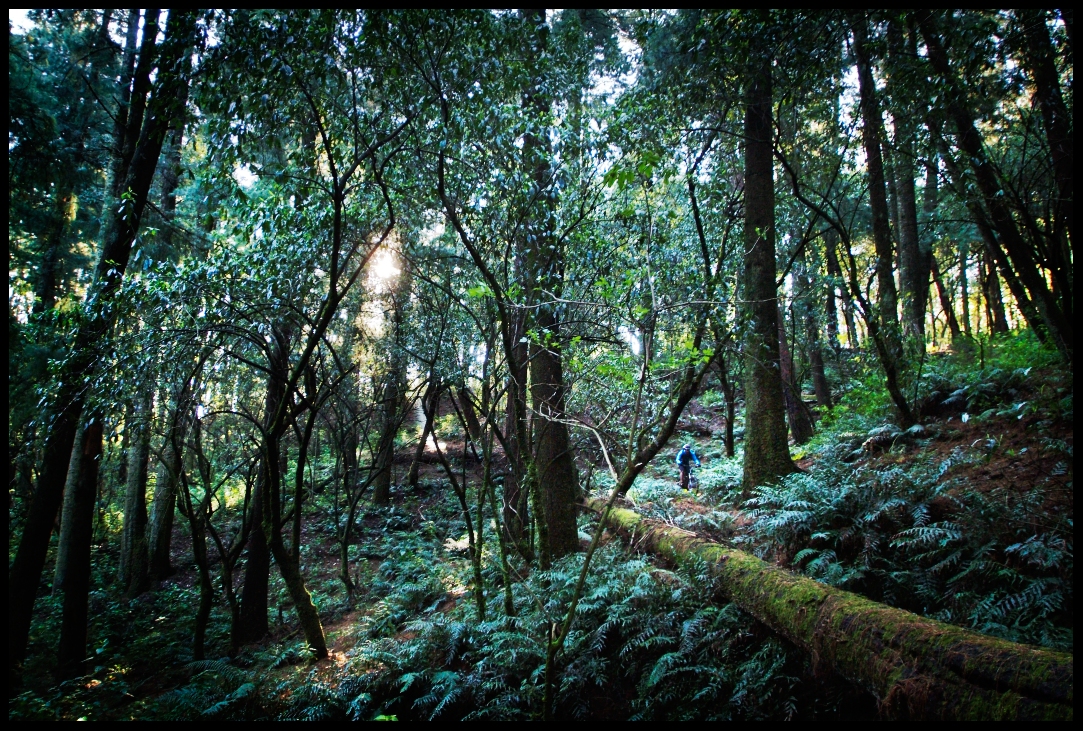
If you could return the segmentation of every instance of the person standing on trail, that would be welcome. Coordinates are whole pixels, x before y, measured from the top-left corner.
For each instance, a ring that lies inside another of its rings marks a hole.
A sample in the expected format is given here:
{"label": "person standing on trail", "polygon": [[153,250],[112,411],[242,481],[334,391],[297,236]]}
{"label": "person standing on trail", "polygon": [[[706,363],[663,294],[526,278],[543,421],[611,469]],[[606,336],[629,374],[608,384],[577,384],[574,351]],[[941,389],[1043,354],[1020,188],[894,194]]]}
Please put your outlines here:
{"label": "person standing on trail", "polygon": [[691,469],[693,461],[696,467],[702,466],[700,460],[690,444],[685,444],[677,454],[675,460],[680,472],[680,485],[683,490],[688,490],[690,481]]}

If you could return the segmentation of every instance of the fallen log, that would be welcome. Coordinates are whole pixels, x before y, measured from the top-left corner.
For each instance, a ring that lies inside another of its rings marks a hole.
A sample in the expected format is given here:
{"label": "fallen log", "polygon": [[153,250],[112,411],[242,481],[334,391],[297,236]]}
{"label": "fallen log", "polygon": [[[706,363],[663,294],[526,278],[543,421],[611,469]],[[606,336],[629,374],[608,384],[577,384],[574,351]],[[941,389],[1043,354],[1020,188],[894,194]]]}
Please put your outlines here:
{"label": "fallen log", "polygon": [[[720,577],[730,600],[760,621],[810,653],[815,666],[827,666],[874,695],[886,716],[909,719],[976,720],[1072,720],[1074,703],[1073,655],[1062,652],[998,639],[881,604],[776,567],[749,554],[696,536],[614,506],[607,525],[642,547],[679,564],[698,559],[709,563]],[[593,498],[586,506],[601,513],[607,501]]]}

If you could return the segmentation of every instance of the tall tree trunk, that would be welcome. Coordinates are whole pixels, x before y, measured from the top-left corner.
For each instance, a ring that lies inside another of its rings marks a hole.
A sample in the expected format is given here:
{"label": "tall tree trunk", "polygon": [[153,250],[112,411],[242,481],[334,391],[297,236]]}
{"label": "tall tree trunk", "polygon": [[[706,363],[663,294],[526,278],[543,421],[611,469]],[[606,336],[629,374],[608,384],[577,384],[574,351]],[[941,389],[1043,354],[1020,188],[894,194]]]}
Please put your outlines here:
{"label": "tall tree trunk", "polygon": [[186,438],[188,421],[183,415],[187,408],[188,390],[186,381],[178,390],[174,409],[162,448],[163,460],[159,470],[151,513],[149,574],[160,581],[174,573],[171,563],[171,544],[179,481],[178,474],[183,465],[183,446]]}
{"label": "tall tree trunk", "polygon": [[985,295],[989,317],[989,328],[991,333],[1007,333],[1010,329],[1007,322],[1000,284],[994,264],[986,257],[982,257],[983,289]]}
{"label": "tall tree trunk", "polygon": [[912,115],[913,100],[909,99],[901,77],[911,58],[916,58],[916,38],[911,34],[910,39],[904,39],[904,32],[896,20],[889,23],[889,59],[893,68],[888,80],[888,92],[892,100],[892,113],[895,133],[894,177],[898,198],[898,224],[895,230],[897,234],[904,330],[907,335],[920,341],[924,335],[924,320],[927,296],[928,264],[918,233],[915,176],[916,151],[915,126]]}
{"label": "tall tree trunk", "polygon": [[[512,312],[511,341],[514,345],[508,359],[508,373],[505,428],[506,451],[509,467],[509,474],[504,483],[502,512],[504,527],[508,538],[524,558],[533,555],[524,532],[529,520],[528,512],[529,476],[526,464],[526,457],[531,451],[526,428],[526,399],[528,375],[528,349],[525,343],[520,342],[525,336],[525,311],[516,307]],[[519,259],[517,270],[523,271],[522,263]]]}
{"label": "tall tree trunk", "polygon": [[239,631],[233,641],[237,646],[261,640],[269,632],[268,615],[268,591],[271,556],[263,526],[265,510],[265,487],[267,467],[261,464],[253,493],[250,519],[253,527],[249,535],[246,551],[246,562],[240,601],[240,618]]}
{"label": "tall tree trunk", "polygon": [[866,157],[873,236],[876,256],[876,276],[879,299],[876,316],[887,347],[887,355],[894,360],[897,368],[901,364],[902,352],[898,329],[898,299],[893,273],[893,249],[885,187],[884,165],[881,155],[880,131],[882,127],[882,118],[873,77],[871,61],[867,53],[867,22],[863,14],[853,18],[853,50],[858,69],[861,104],[863,141]]}
{"label": "tall tree trunk", "polygon": [[190,51],[195,34],[196,10],[179,10],[171,14],[163,45],[156,86],[151,103],[152,113],[148,114],[122,188],[131,192],[123,210],[111,207],[106,214],[106,233],[87,304],[88,317],[76,327],[70,354],[61,375],[53,403],[58,405],[50,425],[43,453],[44,467],[14,560],[9,570],[9,665],[13,666],[24,659],[36,590],[44,565],[52,523],[62,497],[67,471],[68,457],[72,450],[84,401],[83,386],[94,372],[96,351],[108,335],[115,315],[111,303],[122,282],[147,199],[150,186],[168,126],[186,106],[188,83],[184,61]]}
{"label": "tall tree trunk", "polygon": [[775,202],[773,172],[773,139],[771,57],[762,51],[750,61],[746,74],[744,136],[745,204],[743,274],[744,316],[748,324],[744,350],[745,360],[744,374],[746,398],[743,490],[747,496],[754,487],[777,479],[796,470],[789,453],[779,354],[779,309],[776,280],[775,223]]}
{"label": "tall tree trunk", "polygon": [[86,655],[88,606],[91,566],[91,545],[98,484],[98,476],[102,451],[102,420],[100,414],[95,414],[85,428],[71,460],[73,477],[69,482],[65,497],[53,590],[63,596],[62,622],[58,654],[58,674],[65,679],[81,675],[81,665]]}
{"label": "tall tree trunk", "polygon": [[961,333],[959,323],[955,313],[951,290],[947,288],[935,257],[932,258],[932,271],[939,295],[941,306],[946,318],[953,342],[957,340],[961,337]]}
{"label": "tall tree trunk", "polygon": [[148,394],[134,405],[131,422],[125,426],[130,430],[125,508],[123,528],[121,583],[129,597],[137,596],[146,589],[149,569],[149,555],[146,531],[148,522],[146,499],[151,431],[152,402]]}
{"label": "tall tree trunk", "polygon": [[423,424],[422,432],[408,473],[407,483],[411,489],[417,489],[421,461],[428,439],[432,433],[439,393],[438,382],[434,372],[430,371],[429,379],[420,403],[422,412]]}
{"label": "tall tree trunk", "polygon": [[[838,286],[842,296],[844,320],[846,324],[849,349],[855,349],[860,347],[854,314],[852,300],[848,288],[845,283],[836,248],[838,241],[836,232],[830,231],[826,237],[825,250],[829,274],[834,286]],[[834,299],[833,290],[830,296]]]}
{"label": "tall tree trunk", "polygon": [[784,401],[791,436],[795,444],[803,444],[808,442],[814,434],[814,428],[807,409],[802,400],[801,387],[797,380],[794,361],[786,333],[786,318],[780,306],[778,313],[779,359]]}
{"label": "tall tree trunk", "polygon": [[723,393],[725,405],[725,423],[723,439],[726,457],[731,459],[735,454],[734,424],[736,416],[736,384],[729,374],[724,350],[720,343],[717,349],[718,357],[718,368],[720,385]]}
{"label": "tall tree trunk", "polygon": [[[378,440],[377,457],[374,467],[377,473],[373,485],[372,501],[376,505],[389,505],[395,441],[405,413],[406,377],[406,367],[402,346],[402,324],[408,303],[411,280],[408,269],[399,262],[401,274],[389,293],[392,314],[387,340],[388,349],[390,353],[381,393],[380,414],[381,433]],[[397,258],[394,252],[388,252]]]}
{"label": "tall tree trunk", "polygon": [[56,187],[53,220],[49,226],[38,269],[37,298],[34,304],[34,312],[41,313],[51,310],[55,305],[58,293],[64,245],[71,224],[75,216],[76,203],[74,189],[74,177],[70,174],[63,174]]}
{"label": "tall tree trunk", "polygon": [[[268,497],[269,484],[273,474],[281,475],[283,467],[280,463],[279,448],[276,437],[274,449],[264,449],[252,499],[252,529],[248,538],[247,556],[240,608],[242,630],[238,642],[244,644],[262,639],[268,632],[268,594],[271,553],[268,537],[267,523],[273,524]],[[289,335],[280,328],[274,326],[276,349],[270,359],[264,413],[264,429],[269,427],[284,398],[288,372]],[[274,462],[268,462],[268,452],[273,452]],[[270,435],[266,435],[264,440],[271,440]]]}
{"label": "tall tree trunk", "polygon": [[[566,388],[563,375],[560,323],[561,305],[549,299],[562,296],[564,276],[564,244],[554,236],[556,188],[550,159],[552,152],[546,128],[539,132],[529,131],[524,137],[524,162],[533,182],[533,206],[528,215],[525,244],[530,290],[528,295],[536,306],[532,325],[540,338],[530,346],[530,386],[534,416],[533,424],[534,464],[542,500],[550,561],[579,549],[576,508],[578,481],[565,418]],[[533,130],[548,123],[551,101],[548,89],[549,41],[544,9],[527,9],[520,12],[526,25],[528,65],[531,73],[530,85],[524,97],[524,105]]]}
{"label": "tall tree trunk", "polygon": [[970,309],[970,299],[968,283],[968,279],[969,253],[967,247],[964,245],[959,248],[959,270],[960,294],[962,307],[963,325],[964,333],[967,338],[972,337],[972,323]]}

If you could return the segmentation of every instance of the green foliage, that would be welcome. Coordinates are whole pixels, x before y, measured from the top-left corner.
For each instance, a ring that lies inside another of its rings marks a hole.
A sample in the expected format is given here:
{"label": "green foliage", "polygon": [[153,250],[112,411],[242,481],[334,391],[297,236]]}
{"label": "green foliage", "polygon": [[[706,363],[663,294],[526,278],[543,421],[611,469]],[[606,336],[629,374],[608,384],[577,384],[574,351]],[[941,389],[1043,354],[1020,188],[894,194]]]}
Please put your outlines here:
{"label": "green foliage", "polygon": [[[556,700],[557,717],[584,718],[616,704],[640,719],[784,718],[795,713],[792,674],[800,665],[793,653],[774,640],[761,641],[750,631],[748,619],[732,606],[717,608],[708,604],[717,590],[708,574],[687,576],[656,569],[609,546],[597,556],[560,664],[561,674]],[[545,656],[545,634],[537,631],[557,620],[568,603],[582,557],[574,556],[514,586],[519,615],[478,622],[468,602],[405,624],[397,635],[375,632],[355,650],[351,665],[357,674],[342,684],[340,692],[353,699],[340,707],[350,716],[361,719],[394,711],[399,718],[529,719],[539,716]],[[426,612],[407,590],[389,601]]]}
{"label": "green foliage", "polygon": [[1007,639],[1070,650],[1073,646],[1072,614],[1074,570],[1073,521],[1049,516],[1041,507],[1056,487],[1051,485],[1009,500],[1008,485],[985,492],[968,489],[967,477],[952,475],[982,459],[982,450],[958,450],[945,460],[875,471],[865,466],[854,468],[825,454],[813,473],[790,476],[777,486],[759,487],[745,505],[750,522],[735,540],[750,546],[758,555],[775,557],[807,575],[890,604]]}

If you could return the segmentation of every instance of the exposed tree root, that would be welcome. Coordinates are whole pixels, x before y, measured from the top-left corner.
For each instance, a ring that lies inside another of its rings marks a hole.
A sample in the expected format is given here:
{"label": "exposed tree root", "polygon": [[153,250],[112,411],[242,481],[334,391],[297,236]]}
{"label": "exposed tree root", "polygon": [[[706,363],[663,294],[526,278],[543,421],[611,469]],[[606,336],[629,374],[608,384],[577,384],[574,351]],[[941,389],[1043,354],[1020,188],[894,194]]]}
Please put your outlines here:
{"label": "exposed tree root", "polygon": [[[883,713],[894,718],[974,720],[1072,720],[1075,688],[1072,654],[1005,641],[896,609],[791,573],[738,550],[698,538],[689,533],[643,517],[633,511],[613,507],[608,524],[635,544],[679,564],[696,559],[706,561],[716,569],[731,600],[763,623],[811,653],[814,663],[826,665],[879,699]],[[595,499],[586,503],[592,510],[604,510],[605,500]]]}

